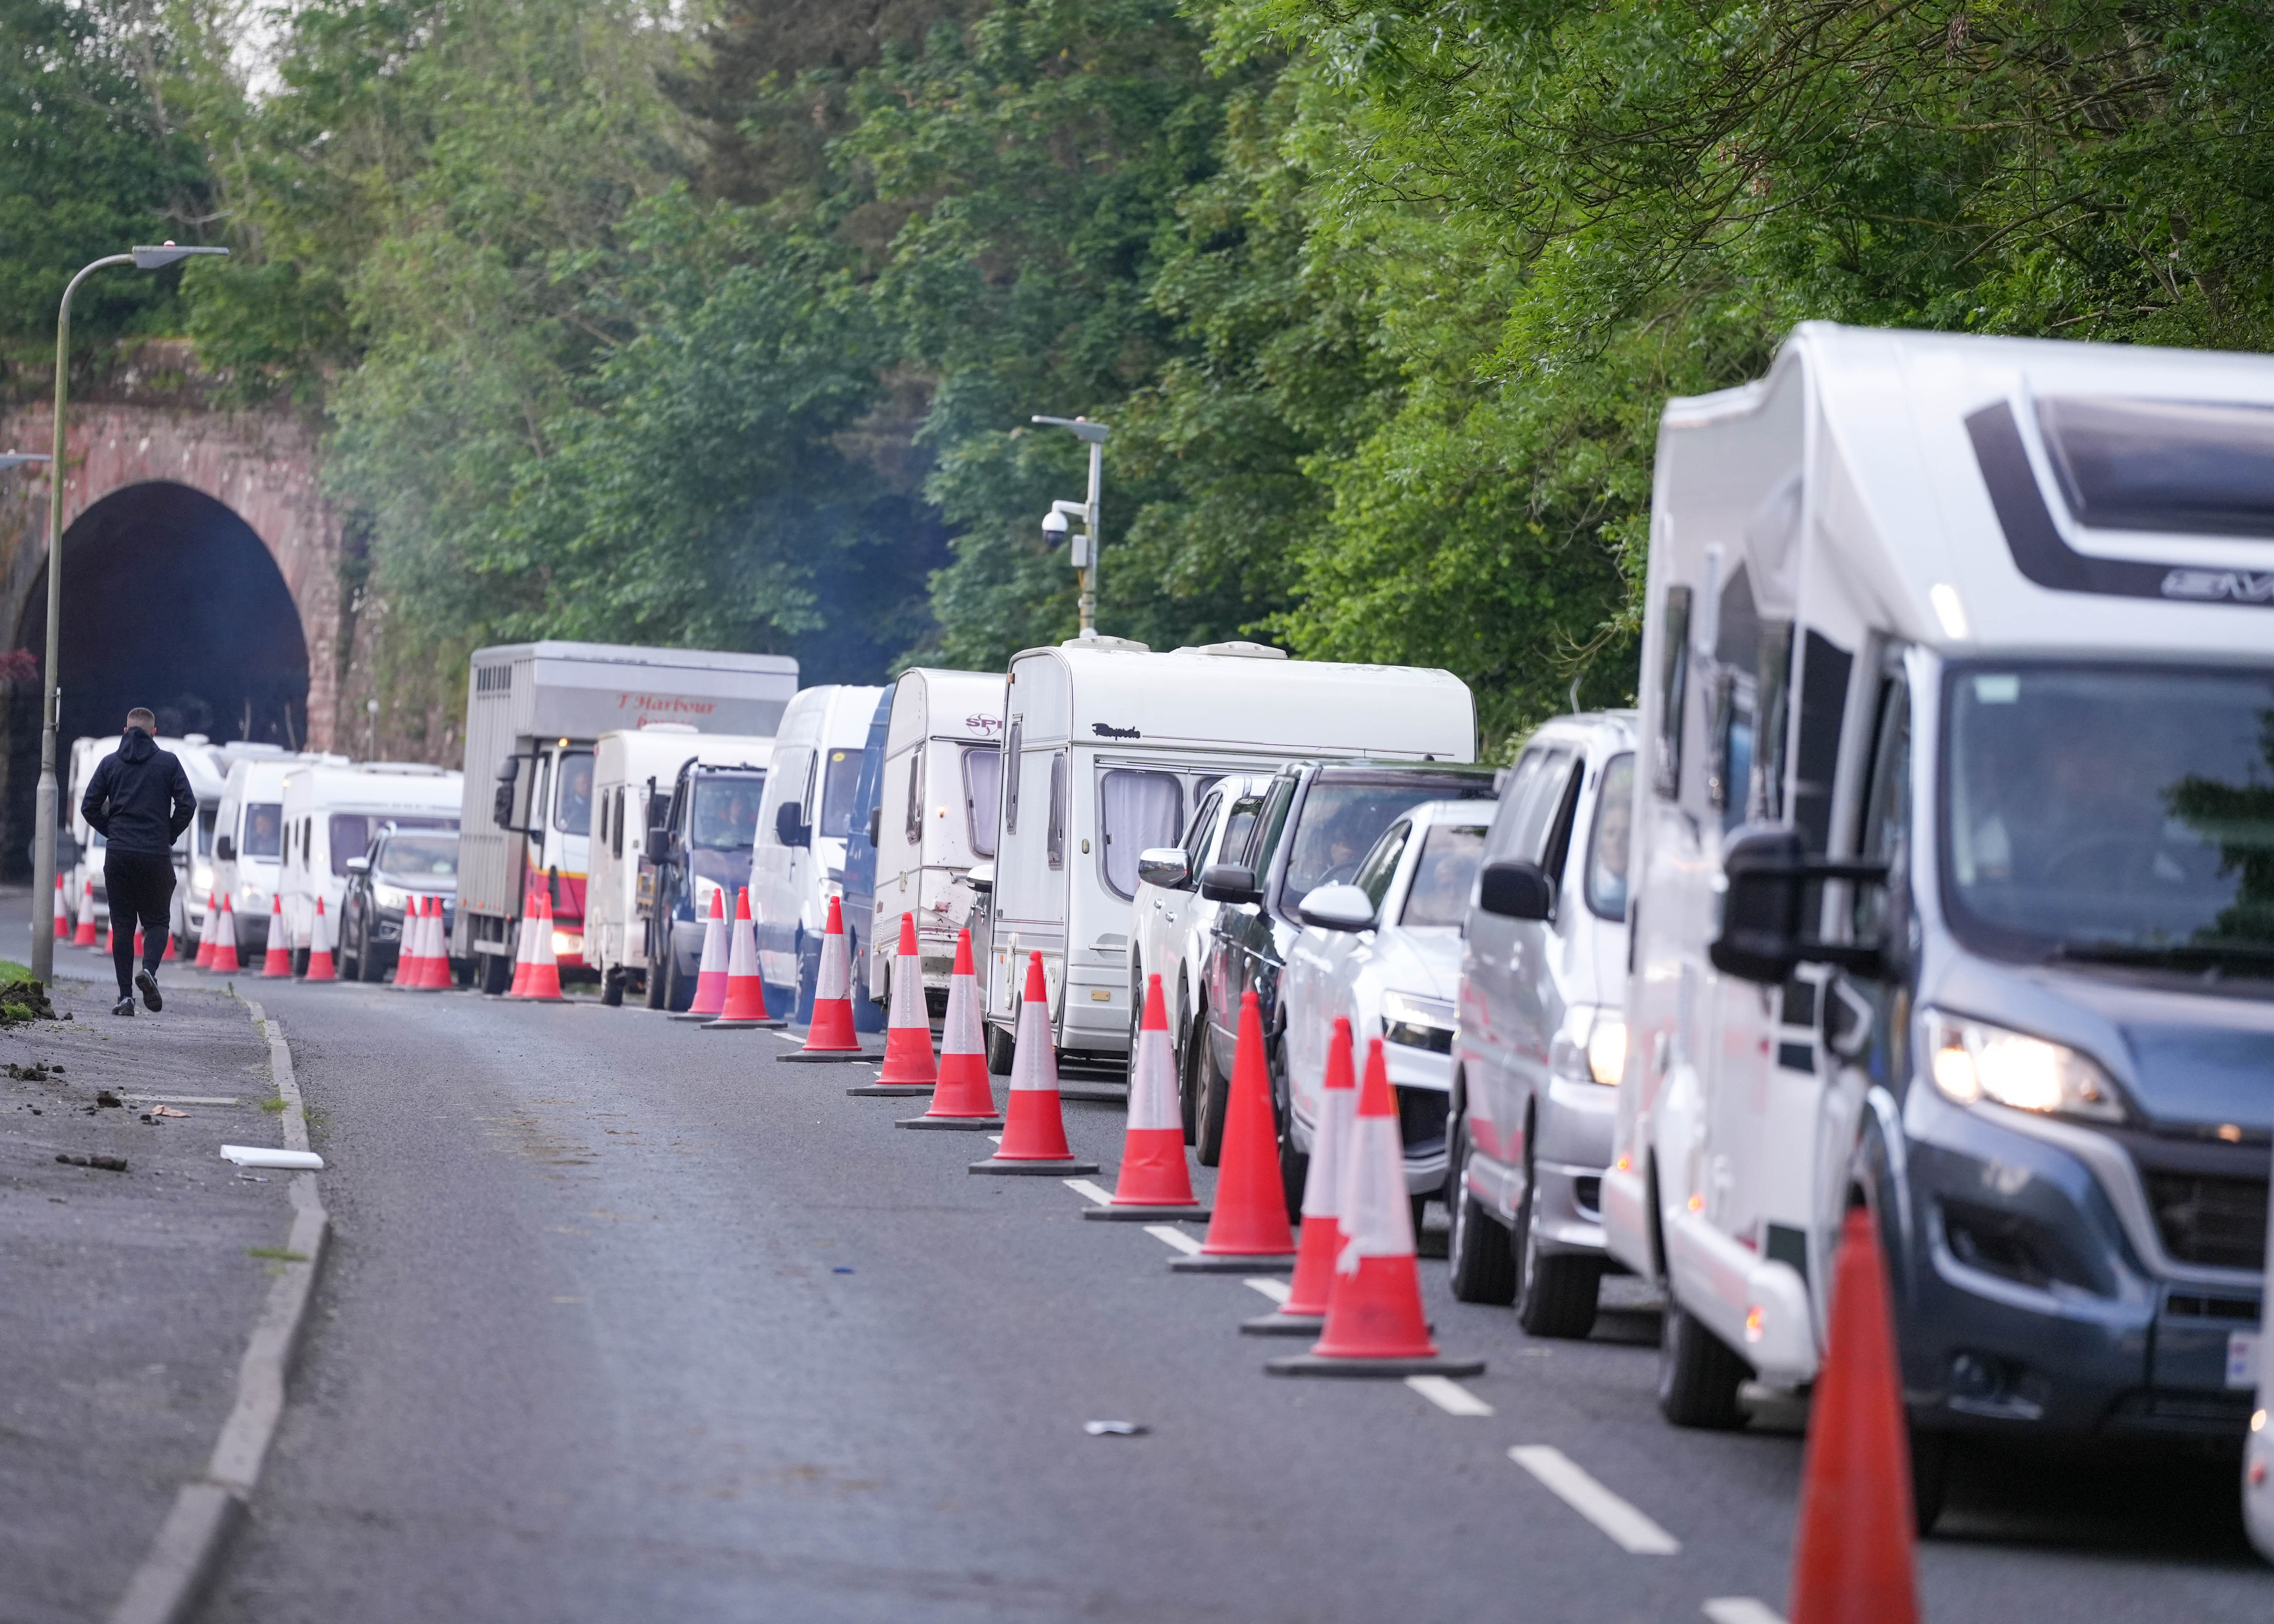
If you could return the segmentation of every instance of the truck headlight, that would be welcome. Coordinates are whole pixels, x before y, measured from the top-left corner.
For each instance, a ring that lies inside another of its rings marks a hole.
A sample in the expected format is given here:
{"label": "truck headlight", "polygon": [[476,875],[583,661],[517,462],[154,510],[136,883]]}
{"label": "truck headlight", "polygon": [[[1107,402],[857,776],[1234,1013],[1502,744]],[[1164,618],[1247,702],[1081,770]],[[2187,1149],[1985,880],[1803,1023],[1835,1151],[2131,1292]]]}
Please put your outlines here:
{"label": "truck headlight", "polygon": [[1551,1041],[1551,1067],[1555,1075],[1570,1080],[1616,1086],[1624,1067],[1625,1026],[1622,1011],[1615,1008],[1576,1004],[1567,1008],[1562,1025]]}
{"label": "truck headlight", "polygon": [[1454,1006],[1448,1001],[1392,991],[1382,994],[1381,1008],[1384,1041],[1442,1054],[1450,1054],[1456,1026]]}
{"label": "truck headlight", "polygon": [[1930,1075],[1938,1089],[1954,1101],[1968,1105],[1982,1099],[2015,1109],[2110,1122],[2123,1121],[2125,1111],[2114,1083],[2094,1060],[2061,1044],[1930,1008],[1923,1012]]}
{"label": "truck headlight", "polygon": [[698,876],[695,879],[693,892],[696,916],[698,921],[708,920],[712,904],[712,898],[723,889],[716,883]]}

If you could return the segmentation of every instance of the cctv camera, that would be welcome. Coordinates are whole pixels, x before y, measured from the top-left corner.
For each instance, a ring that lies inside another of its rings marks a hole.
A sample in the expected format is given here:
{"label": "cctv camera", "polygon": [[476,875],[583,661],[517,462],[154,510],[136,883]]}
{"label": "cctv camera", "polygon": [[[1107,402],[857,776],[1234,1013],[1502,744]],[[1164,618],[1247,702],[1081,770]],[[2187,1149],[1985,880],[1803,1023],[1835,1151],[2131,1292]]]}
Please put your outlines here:
{"label": "cctv camera", "polygon": [[1065,540],[1069,524],[1065,515],[1054,509],[1045,515],[1042,521],[1043,536],[1047,545],[1056,547]]}

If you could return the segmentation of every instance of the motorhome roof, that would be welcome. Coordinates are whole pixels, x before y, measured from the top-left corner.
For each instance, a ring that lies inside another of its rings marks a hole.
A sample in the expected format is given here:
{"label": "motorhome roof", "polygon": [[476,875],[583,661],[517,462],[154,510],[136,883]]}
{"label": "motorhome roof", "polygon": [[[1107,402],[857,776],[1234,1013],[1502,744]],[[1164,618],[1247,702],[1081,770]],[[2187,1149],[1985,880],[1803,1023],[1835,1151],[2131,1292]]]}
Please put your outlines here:
{"label": "motorhome roof", "polygon": [[1787,616],[1803,600],[1811,626],[1886,630],[1952,654],[2078,651],[2142,657],[2265,658],[2274,606],[2274,357],[2127,346],[1861,329],[1811,322],[1795,329],[1766,377],[1733,390],[1668,402],[1660,440],[1654,532],[1678,579],[1719,591],[1701,578],[1706,553],[1720,550],[1724,581],[1743,560],[1759,613]]}
{"label": "motorhome roof", "polygon": [[501,665],[525,657],[681,669],[735,670],[795,674],[798,669],[795,658],[777,655],[734,653],[712,650],[666,649],[551,640],[493,646],[476,650],[471,657],[473,665]]}

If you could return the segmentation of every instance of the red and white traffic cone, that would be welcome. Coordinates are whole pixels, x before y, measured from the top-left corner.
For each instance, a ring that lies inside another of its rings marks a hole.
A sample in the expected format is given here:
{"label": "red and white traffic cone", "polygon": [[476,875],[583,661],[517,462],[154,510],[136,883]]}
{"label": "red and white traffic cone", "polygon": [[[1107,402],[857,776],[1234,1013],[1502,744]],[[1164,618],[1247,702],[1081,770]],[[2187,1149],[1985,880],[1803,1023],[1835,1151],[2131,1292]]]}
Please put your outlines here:
{"label": "red and white traffic cone", "polygon": [[[1243,994],[1211,1222],[1200,1253],[1171,1259],[1171,1271],[1191,1273],[1283,1273],[1292,1268],[1297,1253],[1278,1164],[1276,1128],[1270,1096],[1260,1011],[1254,993]],[[1197,1041],[1209,1041],[1203,1030]]]}
{"label": "red and white traffic cone", "polygon": [[704,1030],[736,1030],[782,1028],[787,1021],[769,1016],[756,951],[754,928],[746,887],[738,887],[735,916],[729,925],[725,998],[718,1018],[704,1024]]}
{"label": "red and white traffic cone", "polygon": [[456,983],[451,963],[448,924],[445,899],[438,895],[431,898],[427,941],[425,981],[430,989],[440,991],[455,990]]}
{"label": "red and white traffic cone", "polygon": [[71,931],[71,921],[64,876],[58,873],[56,878],[52,931],[53,940],[59,942],[67,941]]}
{"label": "red and white traffic cone", "polygon": [[207,967],[213,973],[230,974],[240,973],[241,968],[236,936],[236,924],[232,901],[225,893],[222,898],[221,916],[215,929],[215,942],[213,959]]}
{"label": "red and white traffic cone", "polygon": [[199,924],[199,946],[192,960],[193,966],[200,969],[209,967],[214,950],[215,926],[217,912],[217,898],[210,889],[201,909]]}
{"label": "red and white traffic cone", "polygon": [[138,921],[135,928],[133,938],[132,959],[135,965],[139,966],[144,960],[146,936],[144,929]]}
{"label": "red and white traffic cone", "polygon": [[415,894],[406,898],[400,930],[393,986],[398,990],[418,990],[424,978],[425,897]]}
{"label": "red and white traffic cone", "polygon": [[1826,1358],[1811,1399],[1788,1613],[1793,1624],[1914,1624],[1919,1616],[1914,1559],[1915,1518],[1909,1447],[1884,1262],[1869,1209],[1858,1206],[1847,1213],[1837,1260]]}
{"label": "red and white traffic cone", "polygon": [[803,1047],[780,1058],[795,1061],[828,1063],[865,1059],[855,1028],[851,999],[850,950],[845,933],[840,898],[831,896],[821,947],[812,1019]]}
{"label": "red and white traffic cone", "polygon": [[1098,1164],[1073,1157],[1065,1132],[1045,976],[1039,951],[1030,953],[1024,996],[1020,1011],[1004,1131],[995,1156],[969,1164],[968,1172],[995,1174],[1072,1174],[1097,1172]]}
{"label": "red and white traffic cone", "polygon": [[510,998],[524,996],[533,959],[533,930],[536,915],[536,906],[533,899],[525,898],[523,914],[516,928],[515,968],[510,986],[504,996]]}
{"label": "red and white traffic cone", "polygon": [[1243,1321],[1241,1331],[1253,1335],[1317,1336],[1323,1328],[1336,1260],[1343,1239],[1337,1214],[1340,1185],[1346,1170],[1346,1153],[1352,1132],[1356,1096],[1352,1071],[1352,1031],[1347,1017],[1335,1019],[1324,1070],[1320,1109],[1302,1196],[1298,1257],[1288,1297],[1275,1312]]}
{"label": "red and white traffic cone", "polygon": [[292,974],[292,955],[289,935],[282,910],[281,892],[272,894],[272,910],[261,974],[264,979],[290,978]]}
{"label": "red and white traffic cone", "polygon": [[912,1096],[933,1093],[937,1084],[938,1068],[931,1040],[928,1007],[922,985],[919,948],[912,914],[904,913],[892,974],[886,1042],[878,1079],[873,1084],[850,1087],[846,1091],[852,1095]]}
{"label": "red and white traffic cone", "polygon": [[549,900],[542,896],[536,899],[538,913],[531,925],[531,955],[525,990],[516,996],[526,1001],[564,1003],[556,957],[553,944],[553,918]]}
{"label": "red and white traffic cone", "polygon": [[100,945],[100,951],[107,956],[115,951],[115,921],[106,920]]}
{"label": "red and white traffic cone", "polygon": [[724,889],[713,889],[711,912],[706,921],[695,991],[689,1008],[671,1016],[676,1020],[709,1022],[719,1018],[725,1009],[731,952],[724,901]]}
{"label": "red and white traffic cone", "polygon": [[324,898],[320,895],[316,899],[312,931],[309,962],[305,979],[311,982],[335,981],[337,975]]}
{"label": "red and white traffic cone", "polygon": [[178,962],[180,957],[178,950],[178,938],[169,927],[164,949],[162,954],[161,962]]}
{"label": "red and white traffic cone", "polygon": [[1002,1127],[1005,1122],[995,1111],[991,1079],[988,1070],[972,948],[968,929],[959,931],[942,1038],[942,1049],[931,1107],[922,1116],[898,1120],[895,1126],[919,1130],[980,1131]]}
{"label": "red and white traffic cone", "polygon": [[97,924],[90,879],[83,883],[83,899],[81,910],[72,938],[72,945],[91,948],[97,945]]}
{"label": "red and white traffic cone", "polygon": [[1431,1339],[1422,1306],[1398,1119],[1381,1039],[1369,1041],[1367,1065],[1337,1201],[1342,1234],[1322,1334],[1310,1352],[1269,1360],[1265,1368],[1273,1374],[1397,1377],[1427,1374],[1455,1376],[1481,1374],[1486,1362],[1442,1357]]}
{"label": "red and white traffic cone", "polygon": [[1137,1042],[1129,1070],[1127,1117],[1122,1160],[1111,1203],[1085,1209],[1084,1219],[1111,1222],[1208,1221],[1211,1214],[1194,1198],[1186,1160],[1181,1112],[1160,977],[1148,977]]}

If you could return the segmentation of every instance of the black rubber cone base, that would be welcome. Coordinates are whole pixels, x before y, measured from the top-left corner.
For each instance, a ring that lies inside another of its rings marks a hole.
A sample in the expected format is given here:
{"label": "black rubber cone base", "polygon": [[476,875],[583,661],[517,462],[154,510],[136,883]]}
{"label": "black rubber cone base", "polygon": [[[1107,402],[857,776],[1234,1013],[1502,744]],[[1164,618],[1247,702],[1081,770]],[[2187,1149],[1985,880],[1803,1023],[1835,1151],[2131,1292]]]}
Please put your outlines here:
{"label": "black rubber cone base", "polygon": [[1307,1336],[1314,1341],[1323,1329],[1324,1316],[1298,1315],[1276,1312],[1244,1320],[1239,1327],[1242,1334],[1262,1336]]}
{"label": "black rubber cone base", "polygon": [[845,1092],[848,1096],[889,1097],[905,1097],[929,1096],[936,1091],[932,1086],[872,1084],[847,1087]]}
{"label": "black rubber cone base", "polygon": [[1098,1163],[1072,1158],[1054,1160],[1005,1160],[992,1157],[968,1164],[968,1173],[1008,1176],[1058,1176],[1096,1173],[1100,1170]]}
{"label": "black rubber cone base", "polygon": [[1114,1205],[1091,1207],[1084,1211],[1083,1217],[1088,1221],[1140,1222],[1206,1222],[1212,1217],[1212,1210],[1206,1207]]}
{"label": "black rubber cone base", "polygon": [[666,1018],[675,1022],[708,1024],[718,1019],[714,1013],[699,1013],[692,1011],[670,1011]]}
{"label": "black rubber cone base", "polygon": [[1267,1360],[1265,1370],[1273,1375],[1389,1379],[1400,1379],[1418,1375],[1467,1377],[1483,1374],[1487,1367],[1484,1359],[1465,1359],[1443,1357],[1367,1358],[1341,1357],[1306,1353]]}
{"label": "black rubber cone base", "polygon": [[1172,1272],[1201,1274],[1291,1274],[1297,1259],[1291,1253],[1283,1256],[1220,1256],[1202,1253],[1178,1257],[1170,1260],[1168,1267]]}
{"label": "black rubber cone base", "polygon": [[927,1115],[896,1121],[895,1127],[921,1131],[982,1132],[999,1130],[1005,1125],[1001,1116],[981,1117],[933,1116]]}
{"label": "black rubber cone base", "polygon": [[711,1031],[770,1030],[786,1027],[788,1022],[779,1019],[718,1019],[704,1022],[701,1029]]}
{"label": "black rubber cone base", "polygon": [[836,1064],[857,1062],[877,1063],[882,1056],[862,1050],[817,1050],[798,1049],[776,1056],[785,1061],[804,1064]]}

